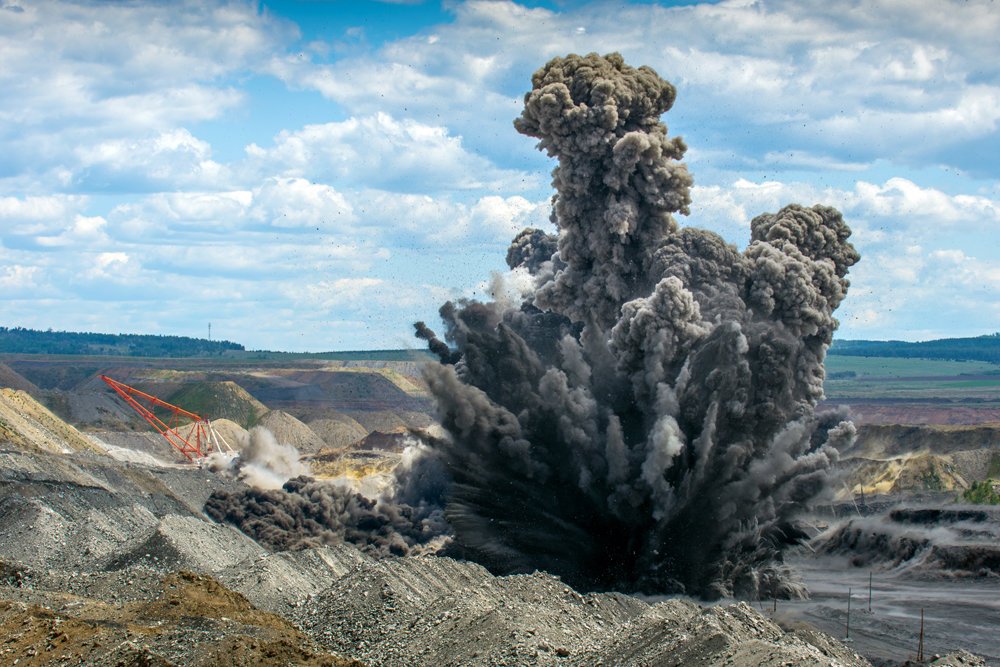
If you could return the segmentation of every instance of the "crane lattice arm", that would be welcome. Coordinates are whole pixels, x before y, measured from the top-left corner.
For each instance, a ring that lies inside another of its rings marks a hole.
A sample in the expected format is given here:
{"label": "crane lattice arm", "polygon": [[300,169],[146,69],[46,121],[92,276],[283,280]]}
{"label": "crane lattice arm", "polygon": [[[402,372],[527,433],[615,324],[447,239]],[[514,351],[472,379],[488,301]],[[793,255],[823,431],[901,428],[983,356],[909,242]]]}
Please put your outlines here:
{"label": "crane lattice arm", "polygon": [[[207,419],[162,400],[154,396],[103,375],[99,377],[161,434],[169,443],[189,460],[195,462],[208,454],[213,443],[219,450],[218,438]],[[162,407],[171,413],[170,424],[166,423],[153,413],[155,407]],[[191,420],[191,428],[186,438],[177,429],[181,419]],[[143,402],[148,403],[150,407],[145,406]]]}

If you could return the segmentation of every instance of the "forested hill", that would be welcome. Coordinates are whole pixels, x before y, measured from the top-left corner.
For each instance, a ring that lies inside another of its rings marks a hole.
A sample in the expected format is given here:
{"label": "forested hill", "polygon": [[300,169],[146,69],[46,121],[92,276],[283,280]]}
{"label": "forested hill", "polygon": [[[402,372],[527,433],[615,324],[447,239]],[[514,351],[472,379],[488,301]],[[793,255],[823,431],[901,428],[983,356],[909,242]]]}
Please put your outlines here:
{"label": "forested hill", "polygon": [[[225,353],[245,353],[245,347],[237,343],[178,336],[134,334],[107,334],[33,330],[20,327],[0,327],[0,353],[27,354],[96,355],[146,357],[202,357],[219,356]],[[833,355],[869,357],[893,357],[983,361],[1000,364],[1000,332],[971,338],[953,338],[919,342],[852,340],[835,340],[828,354]],[[307,356],[338,358],[353,355],[359,358],[412,358],[415,354],[420,358],[423,354],[405,350],[391,351],[368,352],[346,353],[327,353]],[[279,356],[286,354],[278,352],[258,352],[252,354]]]}
{"label": "forested hill", "polygon": [[849,340],[835,340],[829,352],[830,355],[873,357],[894,357],[983,361],[1000,364],[1000,332],[989,335],[969,338],[951,338],[920,342]]}
{"label": "forested hill", "polygon": [[0,353],[37,354],[129,356],[144,357],[197,357],[218,356],[228,351],[243,351],[245,346],[228,341],[216,341],[178,336],[85,333],[35,330],[18,327],[10,328],[0,326]]}

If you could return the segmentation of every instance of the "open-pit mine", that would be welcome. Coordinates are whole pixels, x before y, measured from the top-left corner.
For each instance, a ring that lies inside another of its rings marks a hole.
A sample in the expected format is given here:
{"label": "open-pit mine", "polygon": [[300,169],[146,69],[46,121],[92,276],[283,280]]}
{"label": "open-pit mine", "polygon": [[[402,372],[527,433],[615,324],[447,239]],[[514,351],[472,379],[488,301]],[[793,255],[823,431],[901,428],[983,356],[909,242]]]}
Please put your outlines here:
{"label": "open-pit mine", "polygon": [[506,259],[520,289],[496,284],[496,301],[457,300],[441,306],[442,336],[421,321],[414,328],[432,355],[412,351],[381,360],[248,356],[174,360],[8,355],[0,370],[0,506],[0,662],[5,664],[182,665],[737,665],[979,665],[998,657],[996,576],[1000,570],[998,512],[974,503],[1000,473],[995,425],[976,425],[982,436],[922,424],[907,435],[884,424],[853,422],[850,406],[823,406],[826,359],[857,255],[848,225],[833,207],[791,205],[753,218],[745,250],[673,217],[690,211],[692,179],[682,161],[687,145],[661,122],[677,91],[648,67],[632,68],[618,54],[557,57],[536,72],[515,127],[555,160],[552,230],[526,229],[515,237]]}

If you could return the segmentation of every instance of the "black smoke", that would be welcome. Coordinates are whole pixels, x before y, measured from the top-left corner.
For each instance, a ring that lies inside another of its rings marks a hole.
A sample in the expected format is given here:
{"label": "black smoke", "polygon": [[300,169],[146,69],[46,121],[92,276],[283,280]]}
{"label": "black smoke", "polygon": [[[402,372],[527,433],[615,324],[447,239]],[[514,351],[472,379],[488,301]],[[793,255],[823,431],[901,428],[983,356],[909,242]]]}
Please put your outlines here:
{"label": "black smoke", "polygon": [[[278,491],[213,496],[205,510],[279,549],[347,539],[382,553],[409,553],[447,534],[451,553],[474,559],[498,573],[549,571],[579,588],[721,596],[793,596],[802,593],[782,563],[782,549],[802,537],[795,527],[795,513],[827,490],[827,474],[841,447],[854,439],[854,426],[838,417],[813,413],[823,394],[823,359],[838,323],[832,314],[847,293],[847,269],[859,259],[840,214],[830,207],[792,205],[752,220],[750,243],[742,252],[710,231],[678,226],[672,214],[688,212],[692,180],[681,160],[687,146],[659,120],[674,102],[675,89],[648,67],[631,68],[618,54],[556,57],[536,73],[516,128],[559,162],[553,173],[553,233],[527,229],[517,236],[506,258],[511,267],[530,274],[535,289],[518,305],[464,301],[442,305],[443,341],[421,322],[415,330],[442,362],[428,365],[424,374],[446,433],[398,472],[398,489],[376,501],[312,481],[294,480]],[[433,474],[411,474],[421,464]]]}
{"label": "black smoke", "polygon": [[859,259],[840,214],[833,208],[792,206],[752,220],[750,244],[741,252],[710,231],[679,227],[671,214],[689,212],[691,177],[680,161],[687,147],[659,119],[674,102],[675,89],[648,67],[631,68],[619,55],[556,58],[536,73],[516,128],[559,162],[553,173],[555,234],[526,229],[513,242],[507,262],[534,275],[534,291],[519,307],[471,302],[444,305],[445,340],[455,348],[425,372],[448,438],[433,444],[453,480],[445,511],[459,549],[498,573],[545,569],[580,587],[652,592],[681,591],[703,596],[797,593],[781,564],[781,549],[799,536],[792,520],[804,504],[823,492],[836,440],[853,438],[853,425],[813,415],[823,392],[823,360],[837,323],[832,314],[847,293],[847,269]]}
{"label": "black smoke", "polygon": [[442,553],[450,543],[450,530],[443,516],[444,499],[450,484],[436,454],[416,445],[404,450],[401,461],[395,470],[395,486],[377,498],[368,498],[345,483],[320,482],[306,475],[287,480],[280,489],[250,488],[236,492],[216,491],[209,497],[204,508],[207,515],[217,521],[231,523],[263,545],[277,551],[292,550],[351,542],[372,555],[397,556],[424,553]]}

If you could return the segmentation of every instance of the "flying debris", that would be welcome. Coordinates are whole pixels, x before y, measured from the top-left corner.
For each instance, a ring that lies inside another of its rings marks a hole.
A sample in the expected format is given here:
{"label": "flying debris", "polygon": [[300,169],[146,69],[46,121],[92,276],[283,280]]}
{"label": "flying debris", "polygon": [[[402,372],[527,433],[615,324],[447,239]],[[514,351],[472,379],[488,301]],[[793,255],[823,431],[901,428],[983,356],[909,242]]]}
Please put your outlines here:
{"label": "flying debris", "polygon": [[802,593],[780,559],[783,548],[798,536],[793,519],[804,503],[824,493],[827,471],[836,459],[835,441],[854,438],[854,426],[837,416],[816,416],[813,410],[823,395],[823,359],[838,323],[832,314],[847,293],[847,271],[859,258],[840,213],[830,207],[792,205],[752,220],[750,245],[741,252],[711,231],[678,226],[671,214],[688,214],[692,178],[680,160],[687,148],[680,138],[670,137],[659,117],[673,105],[676,89],[648,67],[632,68],[617,54],[555,58],[535,74],[516,128],[559,162],[553,173],[555,233],[525,229],[507,252],[511,268],[524,267],[534,278],[534,292],[517,308],[467,301],[442,306],[447,349],[424,326],[418,331],[444,363],[428,367],[425,375],[449,437],[431,444],[453,479],[445,510],[458,550],[498,572],[547,570],[582,588],[654,592],[676,591],[702,596],[793,596]]}
{"label": "flying debris", "polygon": [[673,104],[676,89],[648,67],[632,68],[618,54],[556,57],[536,73],[515,128],[556,159],[553,233],[530,228],[518,234],[506,256],[509,266],[530,275],[534,288],[522,303],[461,301],[442,305],[443,341],[422,322],[415,331],[442,360],[424,371],[447,437],[427,441],[399,471],[397,489],[373,501],[331,487],[293,479],[280,491],[215,494],[206,511],[279,548],[348,539],[377,552],[406,553],[436,545],[502,573],[547,570],[581,589],[687,593],[696,596],[789,597],[804,593],[782,561],[782,550],[800,537],[793,519],[804,503],[824,496],[837,447],[854,439],[854,426],[837,414],[814,414],[823,393],[823,359],[838,323],[832,314],[847,294],[847,270],[859,259],[841,215],[831,207],[791,205],[752,220],[750,244],[742,252],[711,231],[678,226],[672,214],[688,214],[692,179],[681,160],[687,147],[659,119]]}

